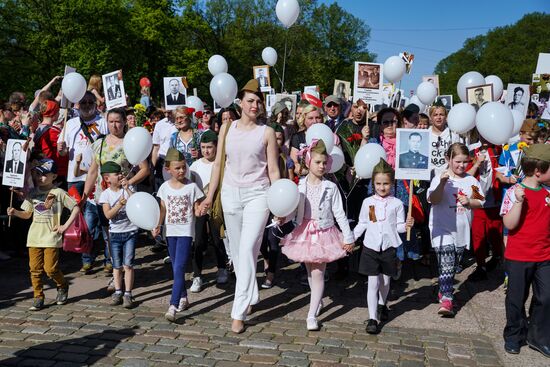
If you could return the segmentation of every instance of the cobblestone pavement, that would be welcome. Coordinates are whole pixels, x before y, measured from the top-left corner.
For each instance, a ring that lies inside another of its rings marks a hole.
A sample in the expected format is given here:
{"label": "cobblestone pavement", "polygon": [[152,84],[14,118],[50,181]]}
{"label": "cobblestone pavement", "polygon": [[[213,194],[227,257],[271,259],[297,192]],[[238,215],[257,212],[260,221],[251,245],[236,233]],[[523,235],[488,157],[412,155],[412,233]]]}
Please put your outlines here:
{"label": "cobblestone pavement", "polygon": [[[440,319],[436,314],[434,279],[429,268],[416,269],[417,281],[405,272],[404,282],[394,284],[390,304],[390,321],[377,336],[366,334],[366,288],[363,279],[353,275],[344,281],[328,280],[325,294],[325,309],[319,319],[322,324],[321,332],[308,332],[305,327],[308,299],[307,288],[299,284],[301,271],[297,265],[284,263],[275,288],[261,291],[262,299],[247,322],[247,330],[238,336],[230,332],[230,311],[234,281],[225,287],[215,286],[215,268],[205,271],[206,287],[200,294],[190,294],[191,308],[180,314],[176,323],[169,323],[164,318],[171,287],[169,266],[162,263],[163,254],[152,254],[147,247],[140,247],[137,254],[135,297],[140,304],[132,310],[109,306],[105,286],[108,279],[99,269],[92,275],[78,275],[79,260],[75,254],[63,254],[63,270],[71,280],[70,303],[64,306],[54,305],[55,289],[49,288],[46,293],[48,307],[38,312],[28,311],[32,296],[28,276],[28,266],[22,258],[0,263],[2,283],[0,290],[0,366],[83,366],[87,365],[132,366],[251,366],[270,365],[295,366],[549,366],[550,360],[524,346],[519,356],[510,356],[503,352],[501,335],[504,314],[501,278],[495,274],[486,282],[476,285],[466,282],[457,283],[458,313],[455,319]],[[467,271],[459,277],[466,278]]]}

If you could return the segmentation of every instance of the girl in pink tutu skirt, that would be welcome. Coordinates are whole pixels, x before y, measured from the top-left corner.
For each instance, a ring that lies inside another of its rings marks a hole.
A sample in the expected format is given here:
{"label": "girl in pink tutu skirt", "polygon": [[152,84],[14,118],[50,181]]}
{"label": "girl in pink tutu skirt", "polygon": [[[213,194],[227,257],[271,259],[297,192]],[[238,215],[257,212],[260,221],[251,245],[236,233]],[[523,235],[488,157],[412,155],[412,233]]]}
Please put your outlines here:
{"label": "girl in pink tutu skirt", "polygon": [[[354,236],[350,228],[344,211],[340,194],[335,184],[324,179],[323,175],[330,170],[331,159],[322,140],[312,142],[311,146],[305,149],[305,163],[309,170],[308,175],[300,180],[299,185],[300,199],[295,220],[297,227],[281,241],[282,251],[290,260],[305,263],[307,271],[309,285],[311,290],[309,311],[307,318],[307,330],[319,330],[317,319],[322,306],[321,302],[324,290],[324,275],[326,264],[346,256],[348,252],[352,251],[354,244]],[[342,230],[343,234],[335,227],[334,218]]]}

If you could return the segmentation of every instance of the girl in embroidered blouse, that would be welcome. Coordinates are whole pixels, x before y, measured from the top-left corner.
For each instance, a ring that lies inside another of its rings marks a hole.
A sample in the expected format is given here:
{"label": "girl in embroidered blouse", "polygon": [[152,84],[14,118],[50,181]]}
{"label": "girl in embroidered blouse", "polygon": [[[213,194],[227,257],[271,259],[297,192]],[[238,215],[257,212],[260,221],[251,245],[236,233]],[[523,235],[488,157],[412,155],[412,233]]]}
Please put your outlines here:
{"label": "girl in embroidered blouse", "polygon": [[354,235],[357,240],[366,230],[358,272],[368,277],[368,286],[367,299],[369,318],[366,329],[368,334],[375,334],[380,331],[379,323],[388,320],[388,310],[386,303],[389,290],[391,277],[396,275],[398,270],[397,249],[402,243],[399,233],[404,233],[407,227],[411,228],[414,224],[413,218],[409,216],[405,222],[405,212],[403,204],[400,200],[391,195],[391,190],[394,185],[394,169],[382,158],[379,163],[374,167],[372,181],[375,194],[364,200],[361,209],[358,223],[354,230]]}
{"label": "girl in embroidered blouse", "polygon": [[[308,330],[319,330],[317,319],[322,307],[322,298],[324,290],[324,275],[326,264],[346,256],[347,252],[351,252],[354,245],[354,237],[345,214],[340,194],[335,184],[322,178],[323,176],[330,169],[331,159],[322,140],[312,142],[311,146],[305,149],[305,163],[309,170],[308,175],[300,180],[299,184],[300,198],[296,218],[297,227],[281,241],[282,251],[290,260],[305,263],[307,271],[309,285],[311,290],[309,311],[306,322]],[[337,229],[334,223],[335,218],[342,232]]]}

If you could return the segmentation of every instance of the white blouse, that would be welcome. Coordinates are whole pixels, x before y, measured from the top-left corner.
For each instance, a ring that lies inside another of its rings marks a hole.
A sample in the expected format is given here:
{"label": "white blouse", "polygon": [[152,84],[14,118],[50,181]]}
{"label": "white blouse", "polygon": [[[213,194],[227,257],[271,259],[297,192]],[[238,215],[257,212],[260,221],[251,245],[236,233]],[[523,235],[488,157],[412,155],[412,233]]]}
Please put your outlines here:
{"label": "white blouse", "polygon": [[405,214],[403,203],[397,198],[390,196],[383,198],[377,195],[374,195],[364,200],[361,209],[357,226],[354,229],[354,235],[356,240],[366,230],[363,242],[364,246],[376,251],[383,251],[391,247],[397,248],[402,242],[399,233],[403,233],[406,231]]}

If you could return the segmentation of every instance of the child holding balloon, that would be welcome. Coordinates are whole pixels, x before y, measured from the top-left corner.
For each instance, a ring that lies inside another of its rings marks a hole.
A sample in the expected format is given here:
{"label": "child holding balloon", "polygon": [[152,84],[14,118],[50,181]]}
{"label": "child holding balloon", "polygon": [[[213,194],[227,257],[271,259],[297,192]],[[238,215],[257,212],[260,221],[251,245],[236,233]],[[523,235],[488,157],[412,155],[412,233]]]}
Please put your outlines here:
{"label": "child holding balloon", "polygon": [[439,270],[439,297],[440,307],[437,313],[443,317],[454,317],[453,302],[454,280],[457,267],[460,263],[465,249],[470,247],[470,232],[472,224],[472,209],[481,208],[485,200],[479,181],[467,173],[466,169],[470,160],[468,147],[461,143],[455,143],[450,146],[445,155],[449,167],[439,175],[433,178],[427,192],[428,200],[432,205],[429,218],[429,226],[432,237],[432,246],[438,258]]}
{"label": "child holding balloon", "polygon": [[413,218],[409,216],[405,222],[405,212],[403,204],[400,200],[391,195],[391,190],[394,186],[394,170],[383,158],[373,169],[372,181],[375,194],[364,200],[360,211],[358,223],[354,230],[356,240],[366,231],[358,272],[368,277],[368,288],[367,299],[369,314],[369,318],[366,329],[369,334],[377,334],[379,330],[379,322],[388,320],[388,310],[386,303],[390,287],[390,278],[398,273],[398,265],[397,248],[403,243],[398,233],[404,233],[407,227],[411,228],[414,224]]}
{"label": "child holding balloon", "polygon": [[[297,227],[281,241],[282,251],[290,260],[305,263],[307,271],[309,285],[311,290],[309,311],[306,322],[308,330],[319,330],[317,319],[322,307],[322,298],[324,290],[324,276],[326,264],[346,256],[346,252],[351,252],[354,245],[354,237],[345,214],[340,194],[335,184],[323,178],[324,174],[329,171],[332,161],[322,140],[314,140],[304,153],[304,161],[309,170],[308,175],[300,180],[298,187],[300,194],[300,198],[295,219]],[[344,235],[335,227],[334,218],[338,224]]]}
{"label": "child holding balloon", "polygon": [[163,222],[166,221],[166,236],[168,244],[168,249],[172,266],[174,280],[169,308],[165,315],[167,321],[175,322],[177,313],[187,309],[189,305],[185,283],[185,268],[190,256],[195,229],[195,217],[205,213],[200,213],[199,204],[204,195],[198,186],[186,178],[186,170],[187,166],[183,154],[175,148],[170,148],[165,157],[165,169],[171,174],[171,179],[163,183],[157,193],[157,197],[161,199],[160,206],[160,217],[158,225],[152,232],[154,237],[160,234],[160,228]]}

